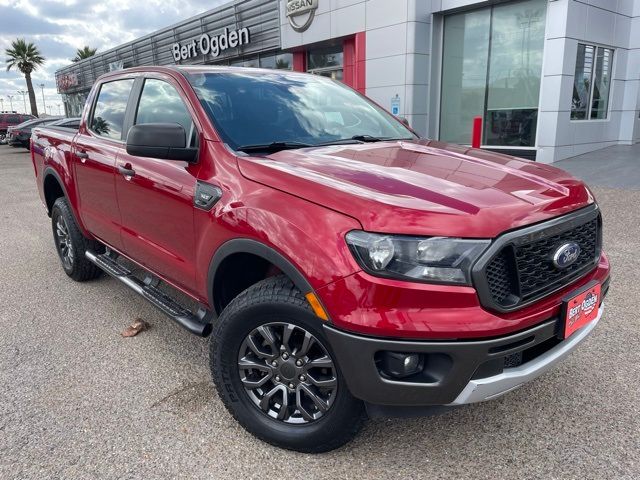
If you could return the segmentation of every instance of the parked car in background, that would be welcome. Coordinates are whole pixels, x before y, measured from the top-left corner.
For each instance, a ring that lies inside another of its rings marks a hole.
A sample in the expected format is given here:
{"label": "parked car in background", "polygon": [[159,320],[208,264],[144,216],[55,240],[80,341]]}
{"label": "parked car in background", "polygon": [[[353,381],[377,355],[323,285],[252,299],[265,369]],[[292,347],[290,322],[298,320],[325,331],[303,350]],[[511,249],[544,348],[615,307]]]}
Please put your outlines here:
{"label": "parked car in background", "polygon": [[69,128],[77,130],[80,128],[81,117],[72,117],[70,118],[62,118],[47,125],[50,127],[58,127]]}
{"label": "parked car in background", "polygon": [[6,143],[7,128],[11,127],[16,126],[24,122],[36,118],[32,115],[24,114],[19,114],[15,112],[0,112],[0,143]]}
{"label": "parked car in background", "polygon": [[41,126],[50,124],[61,119],[63,117],[48,117],[46,118],[38,118],[32,119],[15,126],[8,129],[6,140],[8,144],[14,147],[23,146],[21,147],[29,148],[29,142],[31,137],[32,129],[37,126]]}

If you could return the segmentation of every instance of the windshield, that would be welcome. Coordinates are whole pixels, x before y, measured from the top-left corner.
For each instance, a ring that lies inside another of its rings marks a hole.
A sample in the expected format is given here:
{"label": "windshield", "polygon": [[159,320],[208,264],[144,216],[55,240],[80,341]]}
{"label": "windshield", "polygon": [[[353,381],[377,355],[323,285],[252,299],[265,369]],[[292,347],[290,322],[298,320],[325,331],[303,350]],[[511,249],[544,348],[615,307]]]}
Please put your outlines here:
{"label": "windshield", "polygon": [[334,143],[416,138],[414,134],[395,118],[354,91],[337,82],[321,77],[307,76],[277,72],[270,73],[258,72],[242,72],[188,73],[186,75],[222,139],[232,148],[237,150],[244,146],[268,145],[274,143],[296,147]]}

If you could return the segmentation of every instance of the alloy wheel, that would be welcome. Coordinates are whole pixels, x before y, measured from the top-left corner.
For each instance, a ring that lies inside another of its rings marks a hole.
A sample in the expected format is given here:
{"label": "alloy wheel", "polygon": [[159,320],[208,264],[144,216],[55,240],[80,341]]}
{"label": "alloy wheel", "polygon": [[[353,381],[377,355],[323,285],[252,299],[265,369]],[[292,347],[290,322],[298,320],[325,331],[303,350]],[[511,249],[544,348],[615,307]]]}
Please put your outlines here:
{"label": "alloy wheel", "polygon": [[241,345],[238,356],[238,368],[245,391],[254,404],[268,416],[286,423],[305,424],[316,421],[328,412],[335,400],[338,386],[337,373],[333,360],[324,346],[316,337],[302,327],[289,323],[276,322],[263,325],[255,329],[248,334]]}
{"label": "alloy wheel", "polygon": [[68,227],[63,217],[59,216],[56,222],[56,240],[59,253],[65,268],[70,269],[73,265],[74,255],[74,251]]}

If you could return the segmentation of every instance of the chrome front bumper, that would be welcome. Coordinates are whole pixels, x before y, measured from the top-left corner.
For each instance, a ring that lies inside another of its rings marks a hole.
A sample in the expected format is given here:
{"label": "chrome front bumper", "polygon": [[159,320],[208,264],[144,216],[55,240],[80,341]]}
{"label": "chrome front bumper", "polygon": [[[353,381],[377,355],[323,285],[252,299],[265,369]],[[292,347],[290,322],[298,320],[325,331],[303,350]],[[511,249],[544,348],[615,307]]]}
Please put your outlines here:
{"label": "chrome front bumper", "polygon": [[543,374],[565,358],[593,331],[602,316],[604,309],[604,302],[600,307],[596,319],[573,334],[569,338],[533,360],[518,367],[506,369],[503,373],[493,376],[470,381],[462,391],[450,405],[458,405],[474,403],[492,399],[498,397],[519,387]]}

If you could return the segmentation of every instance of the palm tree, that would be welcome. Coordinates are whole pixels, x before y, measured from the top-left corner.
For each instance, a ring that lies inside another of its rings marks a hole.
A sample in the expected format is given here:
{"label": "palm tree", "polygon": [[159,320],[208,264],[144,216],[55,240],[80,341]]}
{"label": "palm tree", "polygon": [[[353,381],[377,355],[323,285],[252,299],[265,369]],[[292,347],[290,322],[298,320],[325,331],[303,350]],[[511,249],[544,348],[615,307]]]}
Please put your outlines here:
{"label": "palm tree", "polygon": [[97,50],[96,48],[91,48],[87,46],[82,47],[84,48],[78,49],[77,48],[76,55],[72,60],[73,62],[77,62],[95,55]]}
{"label": "palm tree", "polygon": [[23,39],[16,39],[11,43],[11,47],[4,50],[7,57],[6,61],[7,67],[7,71],[14,67],[24,74],[27,86],[32,116],[38,116],[36,99],[32,83],[31,74],[37,67],[42,65],[45,61],[37,47],[32,43],[28,43]]}

